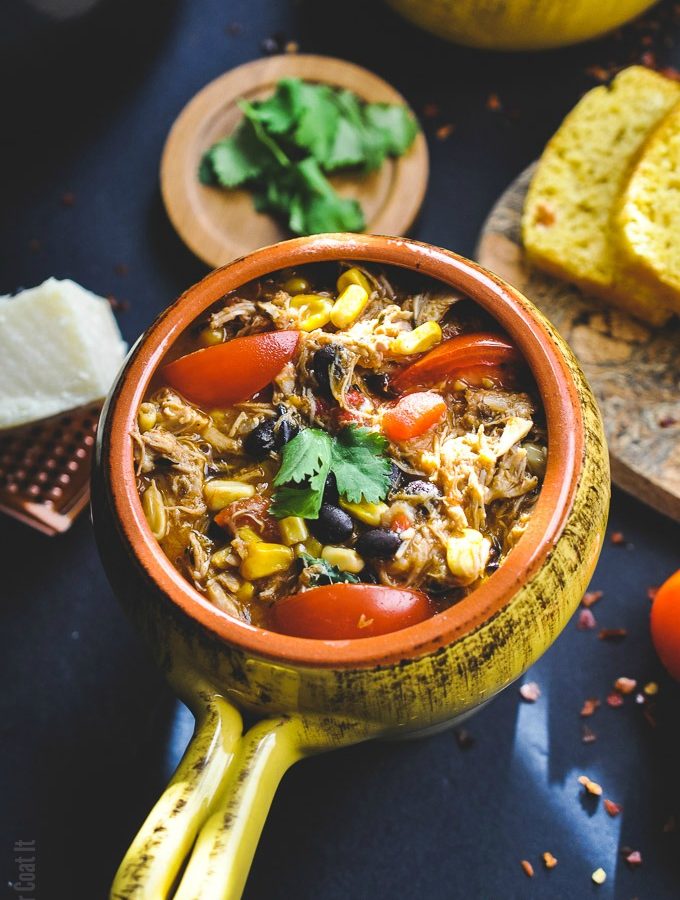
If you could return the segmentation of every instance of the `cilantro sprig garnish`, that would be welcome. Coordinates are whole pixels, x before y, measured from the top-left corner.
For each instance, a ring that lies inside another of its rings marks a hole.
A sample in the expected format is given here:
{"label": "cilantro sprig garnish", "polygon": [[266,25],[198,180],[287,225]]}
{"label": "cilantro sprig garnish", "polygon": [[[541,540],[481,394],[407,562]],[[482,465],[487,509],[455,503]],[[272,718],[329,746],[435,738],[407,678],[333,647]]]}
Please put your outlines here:
{"label": "cilantro sprig garnish", "polygon": [[214,144],[204,155],[199,168],[199,178],[204,183],[230,188],[246,186],[252,190],[255,208],[259,211],[269,212],[283,219],[293,233],[306,234],[334,231],[361,231],[366,223],[358,201],[339,196],[325,175],[353,166],[368,171],[379,168],[387,157],[404,155],[418,132],[417,122],[406,107],[379,103],[366,104],[350,91],[288,77],[280,81],[274,94],[264,101],[239,102],[244,118],[232,135]]}
{"label": "cilantro sprig garnish", "polygon": [[366,428],[347,426],[335,437],[319,429],[310,428],[302,431],[284,446],[282,453],[282,464],[274,480],[276,491],[269,511],[276,517],[298,516],[309,519],[318,518],[327,477],[331,471],[335,476],[339,494],[351,503],[366,502],[375,503],[383,499],[389,490],[391,466],[385,454],[388,443],[383,436]]}
{"label": "cilantro sprig garnish", "polygon": [[304,567],[311,570],[308,580],[309,586],[312,587],[329,584],[344,583],[360,583],[362,579],[351,573],[343,571],[336,566],[329,563],[325,560],[321,558],[317,558],[305,553],[301,553],[299,557],[303,560]]}

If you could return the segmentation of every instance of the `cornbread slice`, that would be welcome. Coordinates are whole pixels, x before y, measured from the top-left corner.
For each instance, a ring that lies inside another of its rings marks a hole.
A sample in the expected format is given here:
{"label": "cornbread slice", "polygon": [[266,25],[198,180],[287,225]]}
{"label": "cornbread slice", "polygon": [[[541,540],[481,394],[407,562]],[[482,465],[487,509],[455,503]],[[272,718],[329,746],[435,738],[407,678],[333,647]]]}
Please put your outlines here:
{"label": "cornbread slice", "polygon": [[72,281],[50,278],[39,286],[19,292],[16,296],[0,296],[0,429],[12,427],[59,413],[105,397],[124,359],[126,348],[108,302]]}
{"label": "cornbread slice", "polygon": [[618,265],[618,246],[613,231],[618,199],[629,172],[649,133],[680,99],[680,85],[643,67],[633,66],[621,72],[609,86],[600,86],[588,92],[568,115],[546,147],[534,176],[526,199],[522,222],[523,241],[528,259],[540,268],[572,282],[654,325],[663,324],[671,315],[663,293]]}
{"label": "cornbread slice", "polygon": [[619,245],[632,272],[643,278],[656,279],[669,291],[669,303],[676,312],[680,312],[680,244],[677,230],[680,223],[680,105],[676,105],[650,135],[631,173],[621,198],[616,223],[618,230]]}

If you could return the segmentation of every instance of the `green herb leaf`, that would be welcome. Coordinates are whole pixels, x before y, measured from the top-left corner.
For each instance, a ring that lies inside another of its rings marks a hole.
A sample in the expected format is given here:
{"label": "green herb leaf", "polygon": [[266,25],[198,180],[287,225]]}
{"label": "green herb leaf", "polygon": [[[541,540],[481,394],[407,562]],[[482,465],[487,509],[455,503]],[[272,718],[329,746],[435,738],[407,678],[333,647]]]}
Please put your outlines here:
{"label": "green herb leaf", "polygon": [[385,498],[389,489],[391,468],[390,463],[384,454],[388,444],[385,438],[378,433],[354,426],[349,426],[342,431],[333,443],[331,468],[336,478],[339,493],[352,503],[364,502],[375,503]]}
{"label": "green herb leaf", "polygon": [[303,561],[305,568],[311,568],[314,570],[311,574],[308,580],[310,586],[315,587],[320,585],[340,583],[360,583],[361,579],[351,573],[342,571],[336,566],[329,563],[325,560],[321,558],[315,558],[303,552],[300,557]]}
{"label": "green herb leaf", "polygon": [[330,435],[319,429],[309,428],[302,431],[283,447],[282,464],[274,480],[274,485],[278,487],[289,482],[299,483],[309,478],[311,488],[318,486],[320,478],[322,490],[330,467],[332,452],[332,440]]}
{"label": "green herb leaf", "polygon": [[406,107],[379,103],[374,104],[367,104],[364,108],[364,120],[370,128],[380,130],[383,136],[384,145],[388,154],[395,156],[402,155],[409,149],[419,130],[417,122]]}
{"label": "green herb leaf", "polygon": [[272,515],[279,519],[291,516],[297,516],[308,519],[318,519],[324,490],[313,490],[308,487],[294,487],[284,486],[277,489],[273,497],[269,510]]}
{"label": "green herb leaf", "polygon": [[246,119],[229,138],[224,139],[211,147],[204,156],[205,164],[201,166],[202,171],[210,166],[218,183],[227,188],[237,187],[247,181],[261,176],[272,164],[272,154],[268,147],[262,143],[251,122]]}
{"label": "green herb leaf", "polygon": [[315,233],[362,230],[365,224],[364,218],[359,203],[352,199],[340,197],[325,177],[317,161],[310,157],[297,164],[296,168],[300,176],[302,189],[299,204],[299,217],[304,224],[304,230],[296,233]]}
{"label": "green herb leaf", "polygon": [[251,118],[256,118],[273,134],[281,135],[289,131],[296,125],[303,107],[302,96],[302,81],[296,78],[287,78],[278,82],[276,91],[272,97],[251,104]]}
{"label": "green herb leaf", "polygon": [[300,113],[298,123],[292,135],[293,142],[300,148],[308,150],[316,161],[323,164],[330,154],[336,135],[340,113],[334,101],[334,90],[328,86],[301,82],[299,98],[300,104]]}

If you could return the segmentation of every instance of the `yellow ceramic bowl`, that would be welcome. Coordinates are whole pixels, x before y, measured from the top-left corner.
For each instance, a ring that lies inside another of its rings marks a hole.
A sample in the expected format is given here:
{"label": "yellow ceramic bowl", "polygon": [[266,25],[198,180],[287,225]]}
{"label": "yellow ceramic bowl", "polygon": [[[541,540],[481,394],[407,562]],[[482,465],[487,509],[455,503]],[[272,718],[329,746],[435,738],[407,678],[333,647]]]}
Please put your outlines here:
{"label": "yellow ceramic bowl", "polygon": [[[575,610],[594,569],[602,543],[609,500],[608,459],[599,412],[589,388],[568,347],[527,299],[492,274],[445,250],[398,238],[357,235],[323,235],[276,244],[211,273],[164,312],[134,347],[101,416],[93,484],[93,515],[100,552],[121,603],[144,635],[168,679],[197,716],[196,734],[170,785],[148,817],[120,867],[112,892],[114,898],[165,898],[188,857],[175,898],[239,898],[272,796],[285,770],[302,756],[376,737],[425,733],[445,726],[483,704],[518,677],[548,648]],[[150,379],[170,347],[187,326],[227,292],[284,267],[341,259],[374,262],[419,271],[469,295],[511,335],[533,371],[546,413],[549,449],[546,477],[527,530],[500,569],[464,600],[425,622],[391,634],[351,641],[308,640],[269,632],[228,617],[199,594],[173,567],[148,529],[137,492],[130,433]],[[241,712],[260,720],[243,735]]]}
{"label": "yellow ceramic bowl", "polygon": [[656,0],[386,0],[392,7],[416,25],[454,42],[481,48],[504,50],[537,50],[572,44],[597,37],[625,23],[653,5]]}

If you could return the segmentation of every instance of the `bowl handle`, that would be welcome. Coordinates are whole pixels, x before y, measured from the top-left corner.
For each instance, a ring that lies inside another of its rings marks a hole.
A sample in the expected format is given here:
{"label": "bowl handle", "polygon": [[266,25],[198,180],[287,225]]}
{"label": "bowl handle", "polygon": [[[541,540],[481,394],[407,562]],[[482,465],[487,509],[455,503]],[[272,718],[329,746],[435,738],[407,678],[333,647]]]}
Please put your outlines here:
{"label": "bowl handle", "polygon": [[[206,690],[199,695],[204,711],[197,714],[196,731],[168,787],[150,813],[119,866],[111,891],[111,900],[161,900],[172,895],[177,900],[237,900],[241,897],[259,838],[277,786],[286,770],[304,756],[367,739],[372,734],[364,724],[327,717],[312,719],[295,714],[260,720],[243,735],[241,715],[224,697]],[[175,882],[189,852],[190,856],[174,894]]]}

